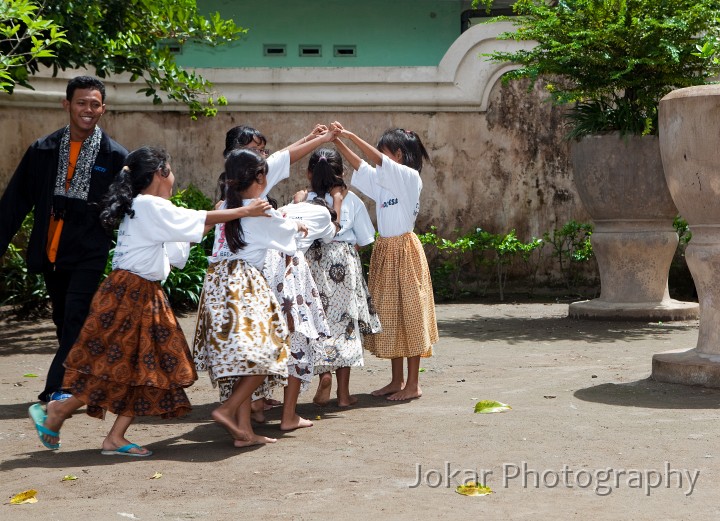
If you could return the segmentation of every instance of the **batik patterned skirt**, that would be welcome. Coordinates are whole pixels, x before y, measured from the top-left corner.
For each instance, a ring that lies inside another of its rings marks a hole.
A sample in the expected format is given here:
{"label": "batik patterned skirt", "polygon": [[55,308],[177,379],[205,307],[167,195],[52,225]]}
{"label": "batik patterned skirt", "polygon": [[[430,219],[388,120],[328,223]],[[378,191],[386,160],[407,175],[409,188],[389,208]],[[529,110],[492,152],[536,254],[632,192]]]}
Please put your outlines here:
{"label": "batik patterned skirt", "polygon": [[291,258],[276,250],[269,250],[265,260],[263,273],[281,305],[288,327],[291,332],[290,355],[288,359],[288,374],[301,380],[301,391],[307,390],[313,375],[313,364],[315,352],[319,348],[318,341],[331,336],[317,288],[304,255],[300,250]]}
{"label": "batik patterned skirt", "polygon": [[381,325],[363,275],[360,257],[354,246],[347,243],[334,241],[329,243],[315,244],[308,250],[306,257],[319,292],[331,333],[330,337],[322,340],[314,361],[314,373],[318,374],[344,367],[357,367],[363,365],[363,336],[381,332]]}
{"label": "batik patterned skirt", "polygon": [[185,337],[159,282],[150,281],[124,270],[113,270],[100,286],[92,301],[90,311],[79,336],[65,362],[64,388],[87,405],[87,415],[103,418],[106,411],[123,416],[158,416],[169,418],[184,415],[192,409],[184,389],[194,383],[197,376]]}
{"label": "batik patterned skirt", "polygon": [[432,286],[428,265],[421,243],[414,233],[407,233],[400,236],[386,238],[381,237],[376,241],[371,258],[369,277],[369,288],[383,328],[381,333],[367,337],[365,344],[366,349],[381,358],[391,358],[420,356],[425,357],[432,356],[432,347],[439,339],[436,319]]}
{"label": "batik patterned skirt", "polygon": [[219,384],[221,402],[228,398],[236,381],[242,376],[259,375],[268,375],[279,385],[285,385],[287,376],[288,340],[289,333],[278,302],[259,270],[241,260],[234,259],[211,263],[208,269],[199,307],[197,322],[193,345],[194,362],[198,370],[208,370],[213,385]]}

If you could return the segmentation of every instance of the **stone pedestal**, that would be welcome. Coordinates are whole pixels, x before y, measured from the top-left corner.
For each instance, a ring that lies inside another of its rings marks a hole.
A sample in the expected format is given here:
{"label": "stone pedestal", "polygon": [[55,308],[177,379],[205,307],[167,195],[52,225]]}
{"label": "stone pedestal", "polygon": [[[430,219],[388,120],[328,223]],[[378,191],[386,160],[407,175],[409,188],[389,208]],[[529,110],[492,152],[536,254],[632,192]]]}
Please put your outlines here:
{"label": "stone pedestal", "polygon": [[686,252],[686,259],[697,290],[700,306],[699,340],[695,348],[658,354],[653,357],[652,378],[661,381],[720,388],[720,162],[718,158],[718,137],[720,133],[720,86],[703,86],[675,90],[660,101],[659,127],[661,152],[669,190],[680,214],[687,220],[692,236]]}
{"label": "stone pedestal", "polygon": [[621,136],[613,134],[585,138],[571,147],[571,156],[576,184],[580,198],[593,220],[594,228],[591,241],[599,269],[601,282],[601,296],[596,299],[574,303],[569,306],[570,318],[658,321],[686,320],[698,318],[699,304],[671,299],[668,292],[668,271],[679,240],[672,224],[677,211],[666,185],[657,137]]}

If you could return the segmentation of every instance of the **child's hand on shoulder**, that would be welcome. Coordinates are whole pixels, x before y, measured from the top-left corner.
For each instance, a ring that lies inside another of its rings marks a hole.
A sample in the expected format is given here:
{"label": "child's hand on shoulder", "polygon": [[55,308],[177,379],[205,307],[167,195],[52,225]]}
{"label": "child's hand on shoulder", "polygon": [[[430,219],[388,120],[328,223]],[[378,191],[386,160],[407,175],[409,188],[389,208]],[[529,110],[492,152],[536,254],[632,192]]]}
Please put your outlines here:
{"label": "child's hand on shoulder", "polygon": [[307,236],[308,232],[308,230],[307,226],[303,223],[299,221],[296,221],[296,224],[298,232],[303,234],[303,236]]}
{"label": "child's hand on shoulder", "polygon": [[258,217],[262,216],[267,217],[271,216],[266,212],[273,208],[268,201],[264,199],[255,199],[246,207],[248,212],[248,216],[254,217]]}
{"label": "child's hand on shoulder", "polygon": [[308,190],[302,189],[304,190],[300,190],[294,194],[293,198],[293,202],[296,203],[304,202],[307,198],[308,192]]}

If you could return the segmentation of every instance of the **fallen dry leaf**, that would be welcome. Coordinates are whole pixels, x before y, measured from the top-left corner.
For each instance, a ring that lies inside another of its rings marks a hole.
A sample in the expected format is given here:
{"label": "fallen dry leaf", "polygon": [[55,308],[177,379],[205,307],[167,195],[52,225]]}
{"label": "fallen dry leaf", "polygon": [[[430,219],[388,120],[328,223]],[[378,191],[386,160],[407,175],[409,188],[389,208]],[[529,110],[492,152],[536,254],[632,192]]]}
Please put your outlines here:
{"label": "fallen dry leaf", "polygon": [[469,496],[483,496],[491,494],[492,490],[488,487],[479,483],[473,482],[468,482],[467,484],[456,486],[456,492],[459,494]]}
{"label": "fallen dry leaf", "polygon": [[12,497],[9,504],[22,504],[35,503],[38,501],[36,497],[37,490],[32,489],[19,493]]}
{"label": "fallen dry leaf", "polygon": [[512,408],[508,405],[500,402],[489,400],[483,400],[478,402],[475,406],[474,413],[489,413],[504,412],[509,410]]}

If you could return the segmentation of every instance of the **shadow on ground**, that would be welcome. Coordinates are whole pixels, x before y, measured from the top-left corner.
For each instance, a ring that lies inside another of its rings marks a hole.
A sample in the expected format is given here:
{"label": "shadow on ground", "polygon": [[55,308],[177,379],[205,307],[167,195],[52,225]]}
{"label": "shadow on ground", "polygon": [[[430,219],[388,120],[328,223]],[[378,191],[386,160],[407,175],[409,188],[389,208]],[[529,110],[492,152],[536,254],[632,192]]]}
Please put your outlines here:
{"label": "shadow on ground", "polygon": [[720,390],[705,388],[697,386],[689,386],[659,382],[651,379],[646,379],[638,381],[620,384],[608,383],[577,390],[574,394],[576,398],[585,401],[617,406],[663,409],[720,409]]}
{"label": "shadow on ground", "polygon": [[37,319],[39,320],[19,321],[0,321],[0,356],[6,356],[20,354],[54,354],[58,346],[55,327],[53,324],[45,319]]}
{"label": "shadow on ground", "polygon": [[536,318],[518,317],[484,317],[480,313],[470,318],[445,320],[438,321],[438,327],[441,339],[445,337],[483,341],[501,340],[511,345],[528,342],[574,341],[593,343],[607,343],[619,340],[630,341],[656,335],[660,338],[671,332],[690,331],[697,328],[697,324],[692,322],[660,323],[625,322],[611,321],[585,321],[572,319],[565,317]]}

